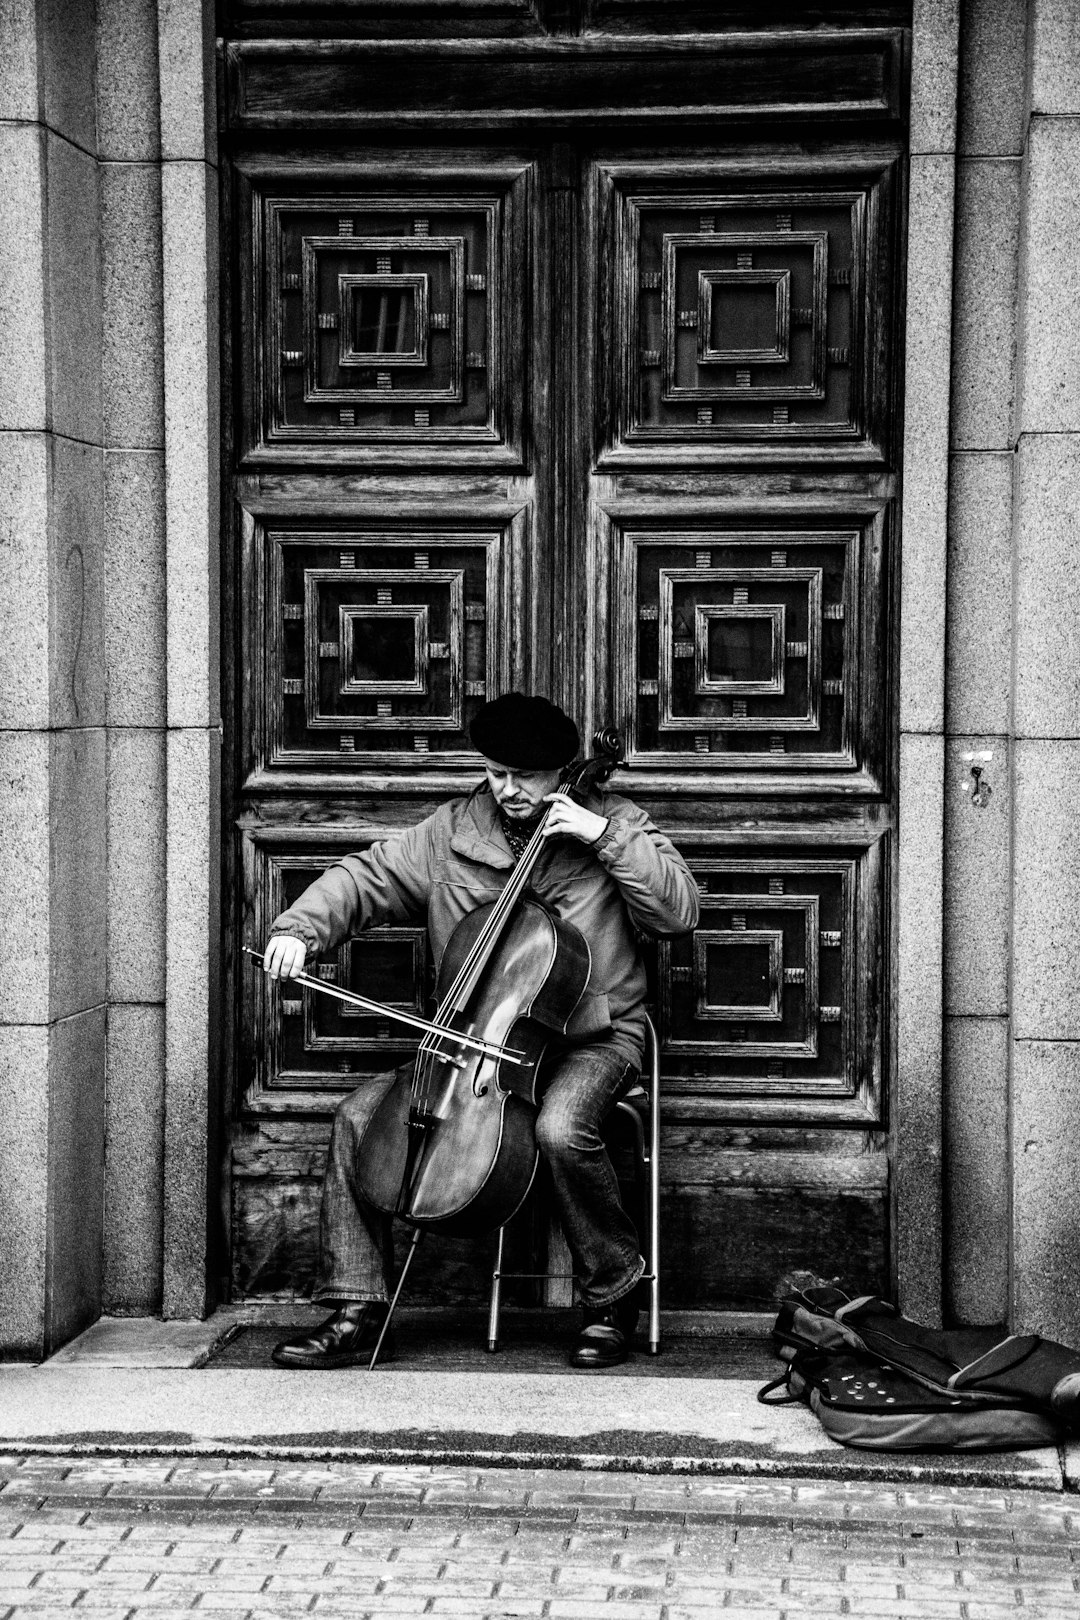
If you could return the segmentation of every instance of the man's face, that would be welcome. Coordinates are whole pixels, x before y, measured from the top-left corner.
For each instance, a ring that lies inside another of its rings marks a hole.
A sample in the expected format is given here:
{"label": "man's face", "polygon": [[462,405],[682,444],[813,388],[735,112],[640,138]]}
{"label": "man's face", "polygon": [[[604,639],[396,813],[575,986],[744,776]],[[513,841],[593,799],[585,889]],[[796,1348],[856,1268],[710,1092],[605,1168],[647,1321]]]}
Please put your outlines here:
{"label": "man's face", "polygon": [[560,771],[521,771],[490,760],[485,760],[485,769],[489,787],[500,808],[506,815],[515,819],[529,820],[542,809],[545,795],[554,792],[559,785]]}

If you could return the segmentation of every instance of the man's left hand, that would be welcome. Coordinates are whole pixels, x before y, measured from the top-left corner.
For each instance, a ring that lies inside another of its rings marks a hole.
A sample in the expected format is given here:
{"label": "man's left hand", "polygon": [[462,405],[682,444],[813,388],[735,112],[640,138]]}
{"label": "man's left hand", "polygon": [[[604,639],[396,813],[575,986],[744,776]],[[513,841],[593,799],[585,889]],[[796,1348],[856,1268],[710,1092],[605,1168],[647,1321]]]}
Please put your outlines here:
{"label": "man's left hand", "polygon": [[543,836],[568,835],[586,844],[594,844],[602,835],[608,826],[608,818],[596,814],[563,794],[552,793],[545,795],[545,801],[553,806],[543,828]]}

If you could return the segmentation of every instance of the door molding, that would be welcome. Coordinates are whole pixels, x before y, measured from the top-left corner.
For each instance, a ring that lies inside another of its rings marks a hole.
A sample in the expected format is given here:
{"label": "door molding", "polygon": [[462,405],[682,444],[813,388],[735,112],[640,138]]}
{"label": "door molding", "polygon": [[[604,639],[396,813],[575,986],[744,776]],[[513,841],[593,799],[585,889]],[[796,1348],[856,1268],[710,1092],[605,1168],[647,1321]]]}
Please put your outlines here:
{"label": "door molding", "polygon": [[232,131],[351,130],[391,124],[399,130],[431,128],[462,130],[534,123],[615,124],[661,118],[667,126],[768,117],[771,122],[812,121],[894,124],[901,116],[907,72],[905,33],[901,28],[876,28],[623,38],[603,36],[508,40],[335,40],[332,47],[310,40],[244,40],[224,46],[227,121]]}

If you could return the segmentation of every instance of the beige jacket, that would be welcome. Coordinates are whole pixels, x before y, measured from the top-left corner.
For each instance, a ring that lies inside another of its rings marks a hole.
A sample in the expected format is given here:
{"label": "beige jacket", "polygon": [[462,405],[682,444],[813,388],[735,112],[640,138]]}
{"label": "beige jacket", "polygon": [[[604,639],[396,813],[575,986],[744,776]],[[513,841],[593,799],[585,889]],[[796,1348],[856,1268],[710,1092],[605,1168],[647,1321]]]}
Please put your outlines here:
{"label": "beige jacket", "polygon": [[[593,953],[589,986],[568,1028],[578,1042],[610,1032],[630,1063],[641,1059],[644,1025],[645,975],[633,927],[663,936],[693,929],[699,914],[697,886],[680,854],[643,811],[624,798],[607,793],[592,796],[588,807],[609,818],[608,827],[594,846],[565,837],[553,842],[539,859],[529,887],[557,913],[580,929]],[[475,907],[498,897],[515,864],[501,831],[495,802],[485,784],[468,796],[450,801],[417,825],[329,868],[271,925],[271,935],[289,934],[302,940],[311,954],[326,953],[350,936],[374,925],[425,918],[437,968],[454,927]]]}

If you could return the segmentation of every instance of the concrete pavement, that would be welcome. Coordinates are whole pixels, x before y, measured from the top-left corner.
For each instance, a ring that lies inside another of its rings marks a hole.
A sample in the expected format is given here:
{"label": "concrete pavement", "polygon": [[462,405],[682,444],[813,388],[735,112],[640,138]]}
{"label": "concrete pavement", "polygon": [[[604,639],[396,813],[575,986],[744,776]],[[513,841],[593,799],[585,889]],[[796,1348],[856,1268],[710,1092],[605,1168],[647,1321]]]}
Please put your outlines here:
{"label": "concrete pavement", "polygon": [[[1072,1462],[1055,1448],[1024,1452],[917,1456],[852,1451],[829,1442],[808,1409],[798,1405],[765,1408],[756,1401],[760,1379],[563,1373],[484,1375],[489,1361],[478,1343],[474,1364],[451,1371],[411,1371],[406,1357],[374,1372],[292,1373],[270,1367],[221,1369],[196,1365],[237,1322],[236,1314],[221,1313],[209,1323],[101,1323],[43,1366],[0,1365],[0,1449],[316,1459],[634,1470],[653,1473],[792,1475],[821,1478],[910,1480],[1060,1491],[1073,1482]],[[775,1369],[763,1341],[763,1377]]]}

